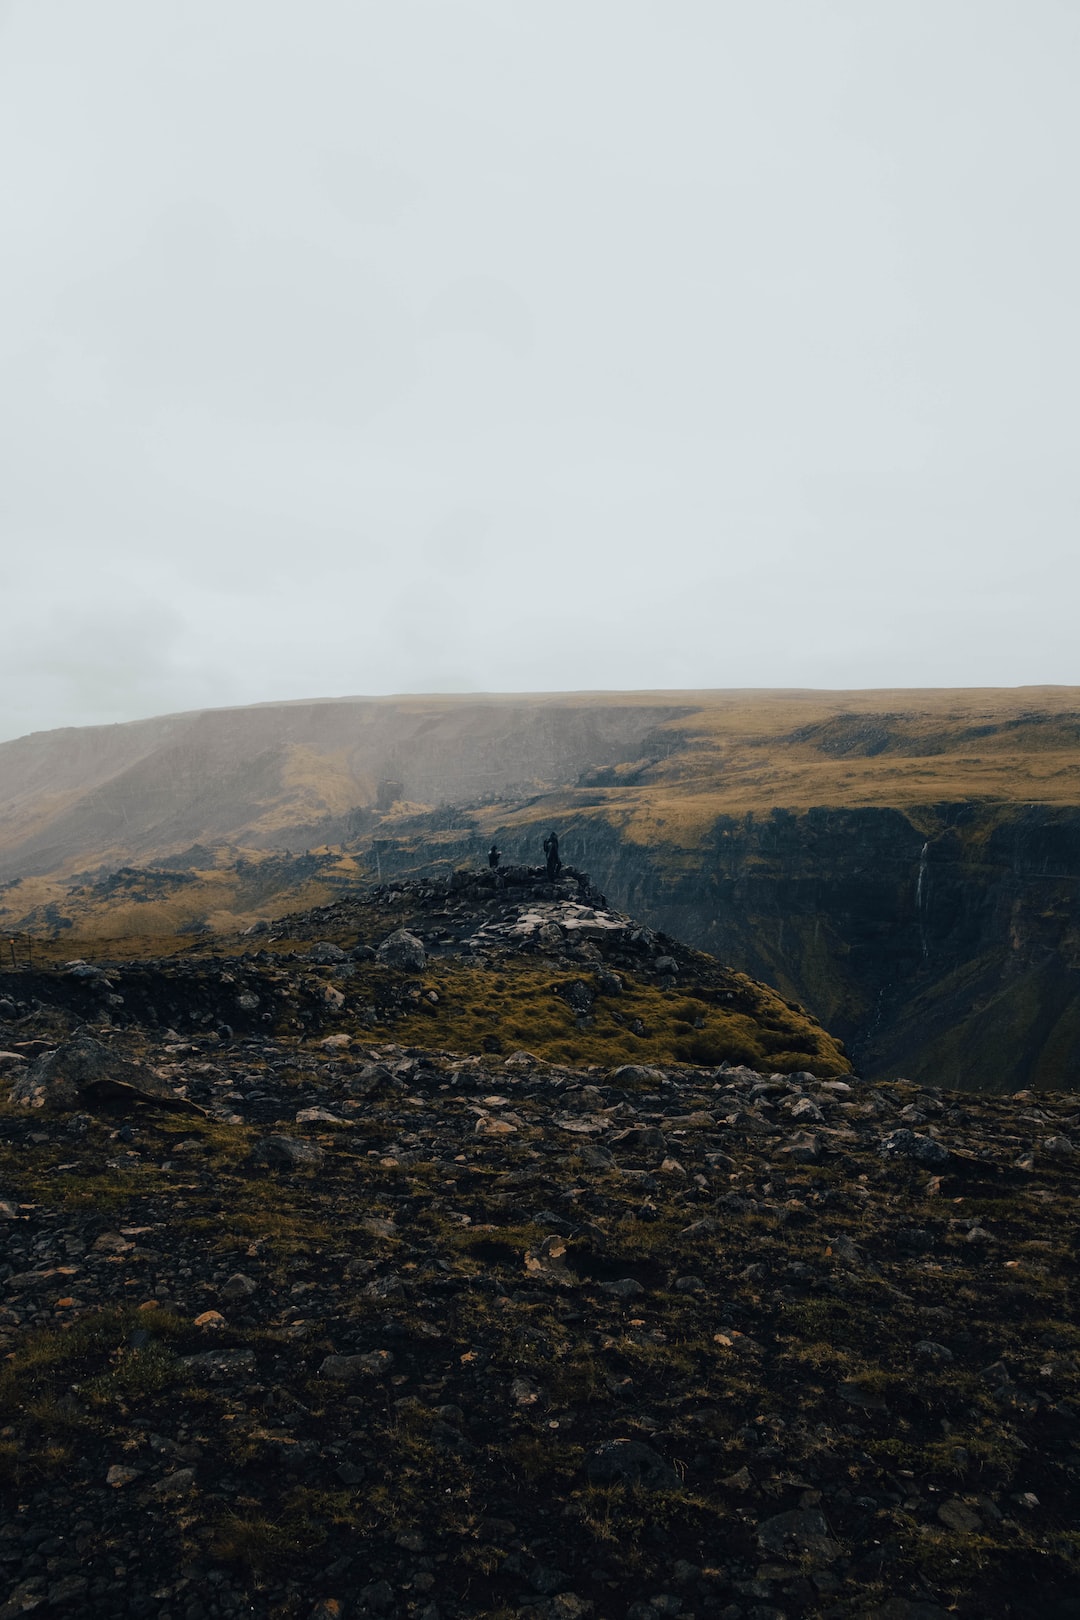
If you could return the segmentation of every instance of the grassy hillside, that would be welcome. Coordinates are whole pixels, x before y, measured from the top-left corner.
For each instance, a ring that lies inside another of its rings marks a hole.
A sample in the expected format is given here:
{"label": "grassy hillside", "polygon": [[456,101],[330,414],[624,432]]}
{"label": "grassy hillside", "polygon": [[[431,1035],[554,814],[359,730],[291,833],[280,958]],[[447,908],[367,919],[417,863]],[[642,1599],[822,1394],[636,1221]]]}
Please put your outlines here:
{"label": "grassy hillside", "polygon": [[[314,850],[299,856],[224,846],[212,851],[198,846],[166,867],[122,867],[115,871],[69,878],[53,875],[17,879],[0,886],[0,936],[27,936],[40,942],[55,940],[67,958],[108,941],[137,943],[150,937],[188,936],[205,932],[228,934],[300,906],[318,905],[355,886],[365,876],[364,862],[338,850]],[[27,949],[21,937],[14,942],[17,955]]]}
{"label": "grassy hillside", "polygon": [[45,733],[0,745],[0,879],[73,872],[94,864],[144,863],[199,843],[301,849],[371,833],[403,801],[418,808],[467,807],[480,830],[514,812],[525,819],[584,814],[614,821],[633,841],[694,847],[717,816],[784,806],[918,806],[959,800],[1061,804],[1080,803],[1080,688],[1018,688],[967,690],[677,692],[367,699],[222,710],[116,727]]}
{"label": "grassy hillside", "polygon": [[1077,804],[1080,800],[1080,688],[1021,688],[1013,689],[846,692],[756,692],[702,695],[698,706],[662,727],[665,755],[585,771],[579,783],[519,812],[521,819],[543,820],[556,814],[611,818],[634,842],[695,848],[718,816],[787,808],[879,806],[912,809],[948,802]]}

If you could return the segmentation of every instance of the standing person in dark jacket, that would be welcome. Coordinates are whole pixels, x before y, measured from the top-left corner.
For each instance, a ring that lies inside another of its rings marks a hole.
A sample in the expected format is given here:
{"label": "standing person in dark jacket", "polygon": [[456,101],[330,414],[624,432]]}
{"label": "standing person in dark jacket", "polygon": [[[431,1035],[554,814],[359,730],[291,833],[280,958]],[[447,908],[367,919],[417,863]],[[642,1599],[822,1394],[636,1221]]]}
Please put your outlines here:
{"label": "standing person in dark jacket", "polygon": [[557,834],[552,830],[545,839],[543,845],[548,879],[553,882],[558,878],[562,865],[559,853],[559,844]]}

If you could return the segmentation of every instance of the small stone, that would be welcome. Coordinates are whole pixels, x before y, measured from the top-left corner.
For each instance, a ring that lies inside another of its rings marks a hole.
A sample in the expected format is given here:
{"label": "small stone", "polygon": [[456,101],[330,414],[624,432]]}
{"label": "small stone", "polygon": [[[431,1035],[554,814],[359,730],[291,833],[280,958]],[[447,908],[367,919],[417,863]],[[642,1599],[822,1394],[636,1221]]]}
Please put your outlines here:
{"label": "small stone", "polygon": [[400,1276],[392,1272],[373,1279],[364,1287],[363,1292],[366,1297],[376,1300],[386,1302],[398,1301],[404,1298],[406,1291],[404,1282]]}
{"label": "small stone", "polygon": [[374,1351],[368,1353],[345,1356],[331,1355],[325,1357],[318,1370],[318,1377],[337,1382],[349,1382],[389,1372],[392,1368],[393,1358],[389,1351]]}
{"label": "small stone", "polygon": [[537,1248],[527,1250],[524,1259],[525,1272],[530,1277],[567,1284],[573,1280],[564,1262],[567,1246],[565,1240],[558,1236],[548,1236]]}
{"label": "small stone", "polygon": [[895,1131],[883,1138],[879,1146],[880,1155],[887,1160],[905,1159],[928,1166],[939,1166],[948,1161],[949,1151],[932,1137],[921,1135],[905,1127]]}
{"label": "small stone", "polygon": [[89,1581],[86,1577],[70,1575],[48,1587],[47,1599],[51,1606],[58,1608],[79,1603],[80,1607],[89,1589]]}
{"label": "small stone", "polygon": [[154,1494],[163,1498],[169,1498],[185,1495],[194,1488],[195,1474],[193,1469],[189,1468],[175,1470],[151,1487]]}
{"label": "small stone", "polygon": [[868,1389],[856,1382],[843,1382],[837,1388],[837,1396],[848,1404],[867,1411],[886,1411],[886,1403],[879,1393]]}
{"label": "small stone", "polygon": [[668,1489],[678,1486],[679,1480],[675,1472],[655,1450],[641,1442],[627,1439],[616,1439],[603,1443],[586,1461],[586,1475],[592,1483],[618,1483],[637,1484],[649,1489]]}
{"label": "small stone", "polygon": [[666,1153],[667,1142],[659,1128],[636,1126],[618,1132],[612,1139],[612,1145],[636,1152],[640,1151]]}
{"label": "small stone", "polygon": [[940,1505],[937,1511],[938,1520],[947,1527],[965,1535],[973,1534],[983,1529],[982,1519],[975,1509],[958,1498],[953,1498]]}
{"label": "small stone", "polygon": [[646,1291],[641,1283],[630,1277],[627,1277],[599,1284],[599,1290],[604,1293],[616,1298],[627,1299],[642,1296]]}
{"label": "small stone", "polygon": [[497,1116],[483,1116],[477,1119],[474,1129],[476,1134],[488,1136],[506,1136],[517,1133],[517,1126],[507,1119]]}
{"label": "small stone", "polygon": [[274,1135],[262,1139],[255,1144],[249,1156],[249,1163],[261,1167],[290,1169],[306,1166],[316,1166],[322,1163],[325,1156],[323,1150],[318,1145],[295,1138],[282,1135]]}
{"label": "small stone", "polygon": [[134,1243],[124,1238],[121,1234],[113,1232],[107,1232],[100,1235],[91,1246],[91,1253],[121,1254],[128,1253],[135,1247]]}
{"label": "small stone", "polygon": [[1038,1142],[1039,1149],[1048,1156],[1059,1158],[1070,1158],[1075,1152],[1074,1144],[1069,1138],[1062,1136],[1053,1136]]}
{"label": "small stone", "polygon": [[121,1465],[111,1465],[106,1474],[106,1484],[115,1489],[120,1489],[141,1477],[142,1470]]}
{"label": "small stone", "polygon": [[550,1612],[554,1620],[584,1620],[593,1613],[594,1605],[591,1601],[583,1598],[572,1592],[562,1592],[551,1599]]}
{"label": "small stone", "polygon": [[796,1163],[816,1163],[821,1159],[822,1151],[820,1139],[814,1135],[806,1133],[782,1146],[780,1151]]}
{"label": "small stone", "polygon": [[250,1277],[241,1273],[233,1273],[221,1287],[221,1294],[228,1301],[240,1301],[248,1298],[257,1292],[258,1284]]}
{"label": "small stone", "polygon": [[954,1358],[951,1350],[933,1341],[926,1340],[916,1343],[913,1353],[915,1358],[933,1363],[944,1363],[951,1362]]}
{"label": "small stone", "polygon": [[216,1380],[247,1373],[255,1364],[254,1352],[249,1348],[220,1348],[181,1358],[180,1365],[182,1369]]}
{"label": "small stone", "polygon": [[763,1521],[758,1528],[758,1546],[767,1554],[787,1559],[806,1559],[813,1563],[829,1563],[839,1557],[841,1549],[831,1536],[824,1514],[818,1509],[803,1509],[781,1513]]}
{"label": "small stone", "polygon": [[362,1587],[358,1595],[362,1613],[369,1613],[380,1615],[389,1613],[394,1608],[394,1590],[387,1581],[381,1580]]}

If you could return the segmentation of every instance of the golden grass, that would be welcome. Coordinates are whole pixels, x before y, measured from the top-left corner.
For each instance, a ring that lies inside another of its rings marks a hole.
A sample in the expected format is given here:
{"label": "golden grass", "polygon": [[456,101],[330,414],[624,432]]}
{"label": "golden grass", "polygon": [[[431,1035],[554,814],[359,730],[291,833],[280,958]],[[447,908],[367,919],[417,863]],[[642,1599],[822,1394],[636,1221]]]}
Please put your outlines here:
{"label": "golden grass", "polygon": [[[507,818],[505,805],[488,812],[489,824],[547,822],[554,814],[614,821],[631,842],[695,847],[718,816],[792,808],[874,806],[918,807],[946,801],[983,800],[998,803],[1076,804],[1080,798],[1080,688],[1049,687],[981,690],[921,689],[854,692],[785,691],[702,694],[699,708],[658,728],[671,739],[671,753],[651,765],[642,760],[629,783],[625,766],[597,774],[596,784],[565,789]],[[674,702],[693,694],[669,694]]]}
{"label": "golden grass", "polygon": [[[724,1061],[783,1072],[807,1069],[825,1076],[847,1073],[850,1065],[831,1036],[804,1014],[793,1010],[781,997],[739,974],[731,977],[739,1003],[734,1009],[705,991],[690,989],[670,992],[623,974],[624,994],[596,999],[589,1022],[580,1021],[559,990],[577,979],[590,983],[590,972],[572,973],[535,960],[505,962],[497,973],[447,962],[430,964],[423,982],[440,996],[437,1005],[426,1001],[393,1026],[395,1041],[482,1054],[488,1039],[497,1037],[505,1054],[521,1048],[549,1061],[570,1065],[671,1064],[716,1065]],[[629,1026],[639,1020],[646,1033],[635,1035]]]}
{"label": "golden grass", "polygon": [[[336,851],[319,851],[325,857],[318,873],[303,882],[290,881],[285,872],[275,877],[276,853],[238,848],[219,851],[217,866],[192,870],[191,879],[164,894],[145,899],[119,889],[107,893],[92,885],[74,884],[66,877],[25,878],[0,891],[0,967],[11,966],[7,935],[29,931],[36,939],[54,939],[57,948],[49,960],[62,962],[89,953],[76,947],[85,941],[96,942],[95,955],[106,955],[105,947],[151,939],[177,941],[172,950],[190,946],[194,935],[183,930],[200,923],[215,934],[240,932],[255,921],[327,903],[367,874],[358,858]],[[67,918],[72,926],[58,929],[51,913]],[[150,872],[146,884],[152,891],[155,873]],[[260,882],[261,870],[267,872],[266,882]],[[112,954],[130,955],[126,948]],[[156,950],[139,954],[163,954]]]}

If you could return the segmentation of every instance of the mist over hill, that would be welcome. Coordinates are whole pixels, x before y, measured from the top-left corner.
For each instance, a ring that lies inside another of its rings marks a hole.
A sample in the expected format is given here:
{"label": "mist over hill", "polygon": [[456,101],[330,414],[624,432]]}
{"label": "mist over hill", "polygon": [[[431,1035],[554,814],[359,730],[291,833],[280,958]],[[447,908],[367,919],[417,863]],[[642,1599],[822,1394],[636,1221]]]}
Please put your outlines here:
{"label": "mist over hill", "polygon": [[992,1090],[1065,1084],[1080,1066],[1080,944],[1074,911],[1080,868],[1080,690],[1061,688],[853,692],[759,691],[351,698],[196,712],[122,725],[37,733],[0,746],[0,928],[68,939],[234,927],[348,890],[366,873],[383,877],[475,863],[493,839],[514,860],[537,859],[543,828],[557,825],[567,851],[619,905],[796,997],[843,1039],[864,1071]]}

